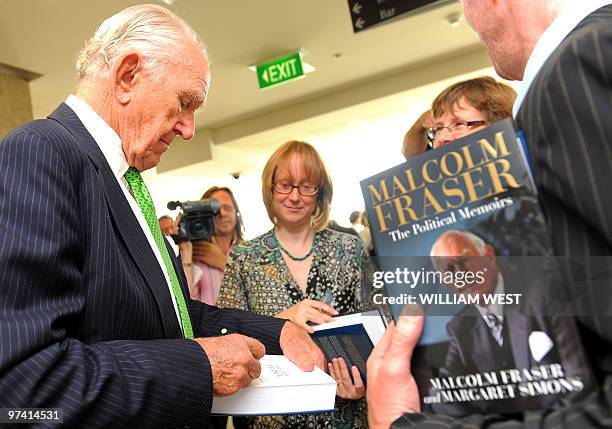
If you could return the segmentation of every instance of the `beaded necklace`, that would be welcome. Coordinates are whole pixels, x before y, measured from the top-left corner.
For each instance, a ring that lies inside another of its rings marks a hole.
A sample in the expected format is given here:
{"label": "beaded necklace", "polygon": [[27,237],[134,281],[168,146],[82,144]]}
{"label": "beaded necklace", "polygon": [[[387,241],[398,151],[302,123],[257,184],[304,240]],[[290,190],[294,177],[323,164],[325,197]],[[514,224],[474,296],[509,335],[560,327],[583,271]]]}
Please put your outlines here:
{"label": "beaded necklace", "polygon": [[290,253],[280,242],[276,236],[274,230],[273,232],[273,237],[276,242],[281,250],[294,261],[302,261],[308,258],[313,252],[317,244],[318,240],[318,234],[316,231],[314,234],[312,243],[310,249],[305,256],[301,257],[297,257]]}

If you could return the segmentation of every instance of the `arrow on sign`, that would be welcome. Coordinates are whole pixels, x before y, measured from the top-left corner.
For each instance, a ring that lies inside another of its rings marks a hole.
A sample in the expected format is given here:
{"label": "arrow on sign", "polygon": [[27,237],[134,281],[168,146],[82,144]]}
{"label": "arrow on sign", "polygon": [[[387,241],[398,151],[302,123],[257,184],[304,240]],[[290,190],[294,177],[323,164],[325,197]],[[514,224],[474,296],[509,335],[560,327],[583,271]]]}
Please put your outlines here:
{"label": "arrow on sign", "polygon": [[355,27],[361,30],[362,29],[366,22],[360,16],[357,21],[354,23]]}
{"label": "arrow on sign", "polygon": [[263,81],[264,79],[265,81],[265,82],[269,83],[268,72],[267,70],[264,70],[262,74]]}
{"label": "arrow on sign", "polygon": [[353,5],[352,10],[355,14],[359,15],[361,11],[362,7],[362,5],[358,2]]}

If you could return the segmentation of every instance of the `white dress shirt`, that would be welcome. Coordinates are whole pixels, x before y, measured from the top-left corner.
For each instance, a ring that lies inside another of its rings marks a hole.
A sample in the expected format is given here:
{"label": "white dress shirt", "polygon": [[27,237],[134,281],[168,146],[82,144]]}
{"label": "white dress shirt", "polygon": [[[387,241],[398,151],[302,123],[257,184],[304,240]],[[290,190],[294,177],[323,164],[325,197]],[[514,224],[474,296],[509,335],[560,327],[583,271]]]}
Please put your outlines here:
{"label": "white dress shirt", "polygon": [[138,204],[132,195],[129,187],[123,176],[129,167],[126,156],[123,151],[120,138],[116,132],[83,100],[73,95],[69,95],[65,103],[71,108],[81,121],[98,145],[115,176],[130,206],[156,257],[158,263],[164,275],[167,284],[179,324],[181,326],[180,318],[170,279],[160,252],[142,212]]}
{"label": "white dress shirt", "polygon": [[[480,314],[484,321],[491,331],[492,334],[500,346],[503,345],[503,328],[502,328],[504,317],[503,311],[505,306],[496,300],[496,302],[492,303],[488,308],[478,305],[474,305]],[[495,295],[504,294],[504,284],[502,275],[498,272],[496,287],[494,293]],[[492,314],[497,320],[497,324],[495,321],[488,318],[488,314]]]}
{"label": "white dress shirt", "polygon": [[558,16],[544,32],[538,40],[527,62],[525,69],[522,83],[513,107],[513,116],[516,117],[522,103],[532,83],[542,66],[567,35],[586,17],[593,12],[606,5],[612,3],[612,0],[584,0],[579,1],[566,2]]}
{"label": "white dress shirt", "polygon": [[[496,302],[492,303],[488,308],[480,305],[474,305],[488,325],[488,321],[486,316],[487,312],[491,312],[497,317],[499,321],[503,323],[504,315],[503,313],[504,305],[497,300],[495,300]],[[496,287],[493,293],[497,295],[504,294],[504,282],[501,273],[498,273]]]}

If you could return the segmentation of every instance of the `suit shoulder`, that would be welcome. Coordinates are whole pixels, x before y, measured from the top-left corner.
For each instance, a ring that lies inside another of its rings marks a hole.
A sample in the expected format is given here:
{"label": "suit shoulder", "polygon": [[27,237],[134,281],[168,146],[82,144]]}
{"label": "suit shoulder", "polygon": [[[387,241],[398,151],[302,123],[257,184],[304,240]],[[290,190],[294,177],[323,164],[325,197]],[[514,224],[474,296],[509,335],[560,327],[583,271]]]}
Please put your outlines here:
{"label": "suit shoulder", "polygon": [[79,172],[84,164],[83,153],[74,137],[61,123],[51,118],[38,119],[21,124],[9,132],[4,138],[0,139],[0,161],[3,167],[6,166],[18,172],[22,170],[31,175],[38,175],[42,174],[57,177],[67,173],[72,174]]}
{"label": "suit shoulder", "polygon": [[41,155],[46,155],[53,154],[67,164],[72,164],[81,152],[73,136],[69,133],[67,129],[58,122],[51,119],[39,119],[22,124],[11,131],[0,141],[0,153],[12,153],[18,156],[18,154],[27,154],[29,159],[35,153]]}
{"label": "suit shoulder", "polygon": [[447,324],[447,332],[451,332],[456,333],[466,329],[466,325],[472,325],[475,319],[474,318],[480,315],[473,305],[466,305],[454,316],[451,319]]}
{"label": "suit shoulder", "polygon": [[11,130],[2,140],[2,144],[13,144],[14,141],[29,137],[36,137],[43,141],[48,141],[48,136],[56,132],[55,127],[56,122],[46,119],[38,119],[24,123]]}
{"label": "suit shoulder", "polygon": [[571,31],[557,48],[555,54],[560,55],[571,54],[572,56],[583,55],[592,56],[598,50],[607,51],[612,45],[612,25],[609,24],[612,19],[612,7],[606,7],[607,13],[597,11],[588,16]]}
{"label": "suit shoulder", "polygon": [[603,29],[610,29],[610,21],[612,18],[612,4],[608,4],[594,11],[582,20],[576,27],[577,30],[579,30],[583,27],[599,27]]}
{"label": "suit shoulder", "polygon": [[[524,101],[518,114],[519,127],[531,129],[528,141],[532,141],[539,136],[534,134],[534,130],[544,127],[529,126],[529,117],[535,117],[534,108],[542,115],[552,111],[558,112],[561,110],[584,108],[584,103],[575,103],[585,97],[585,91],[594,94],[607,94],[612,83],[612,63],[607,53],[612,47],[612,27],[610,23],[612,8],[608,6],[597,11],[587,17],[574,28],[555,49],[545,62],[530,86]],[[608,112],[609,104],[598,105],[598,112]],[[588,121],[589,115],[584,115],[581,120],[586,117]],[[559,114],[567,115],[567,111]],[[572,100],[571,106],[567,99]],[[598,96],[597,99],[606,99]],[[606,13],[601,11],[605,9]]]}
{"label": "suit shoulder", "polygon": [[73,142],[73,138],[67,130],[61,124],[54,120],[50,119],[37,119],[23,124],[15,128],[4,137],[1,142],[2,146],[19,144],[20,145],[56,147],[61,144],[69,144]]}

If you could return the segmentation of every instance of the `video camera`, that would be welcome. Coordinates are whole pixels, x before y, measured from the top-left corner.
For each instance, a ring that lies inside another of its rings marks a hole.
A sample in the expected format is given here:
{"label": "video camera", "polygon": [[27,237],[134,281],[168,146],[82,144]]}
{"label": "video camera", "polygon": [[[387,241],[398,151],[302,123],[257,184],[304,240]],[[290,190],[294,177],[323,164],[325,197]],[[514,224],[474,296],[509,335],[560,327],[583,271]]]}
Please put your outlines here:
{"label": "video camera", "polygon": [[169,201],[166,207],[170,210],[175,210],[178,206],[182,209],[180,213],[181,219],[178,226],[178,234],[171,235],[176,244],[188,241],[205,240],[210,241],[215,232],[214,217],[220,212],[220,204],[218,200],[214,199],[202,199],[204,200],[182,202],[176,201]]}

